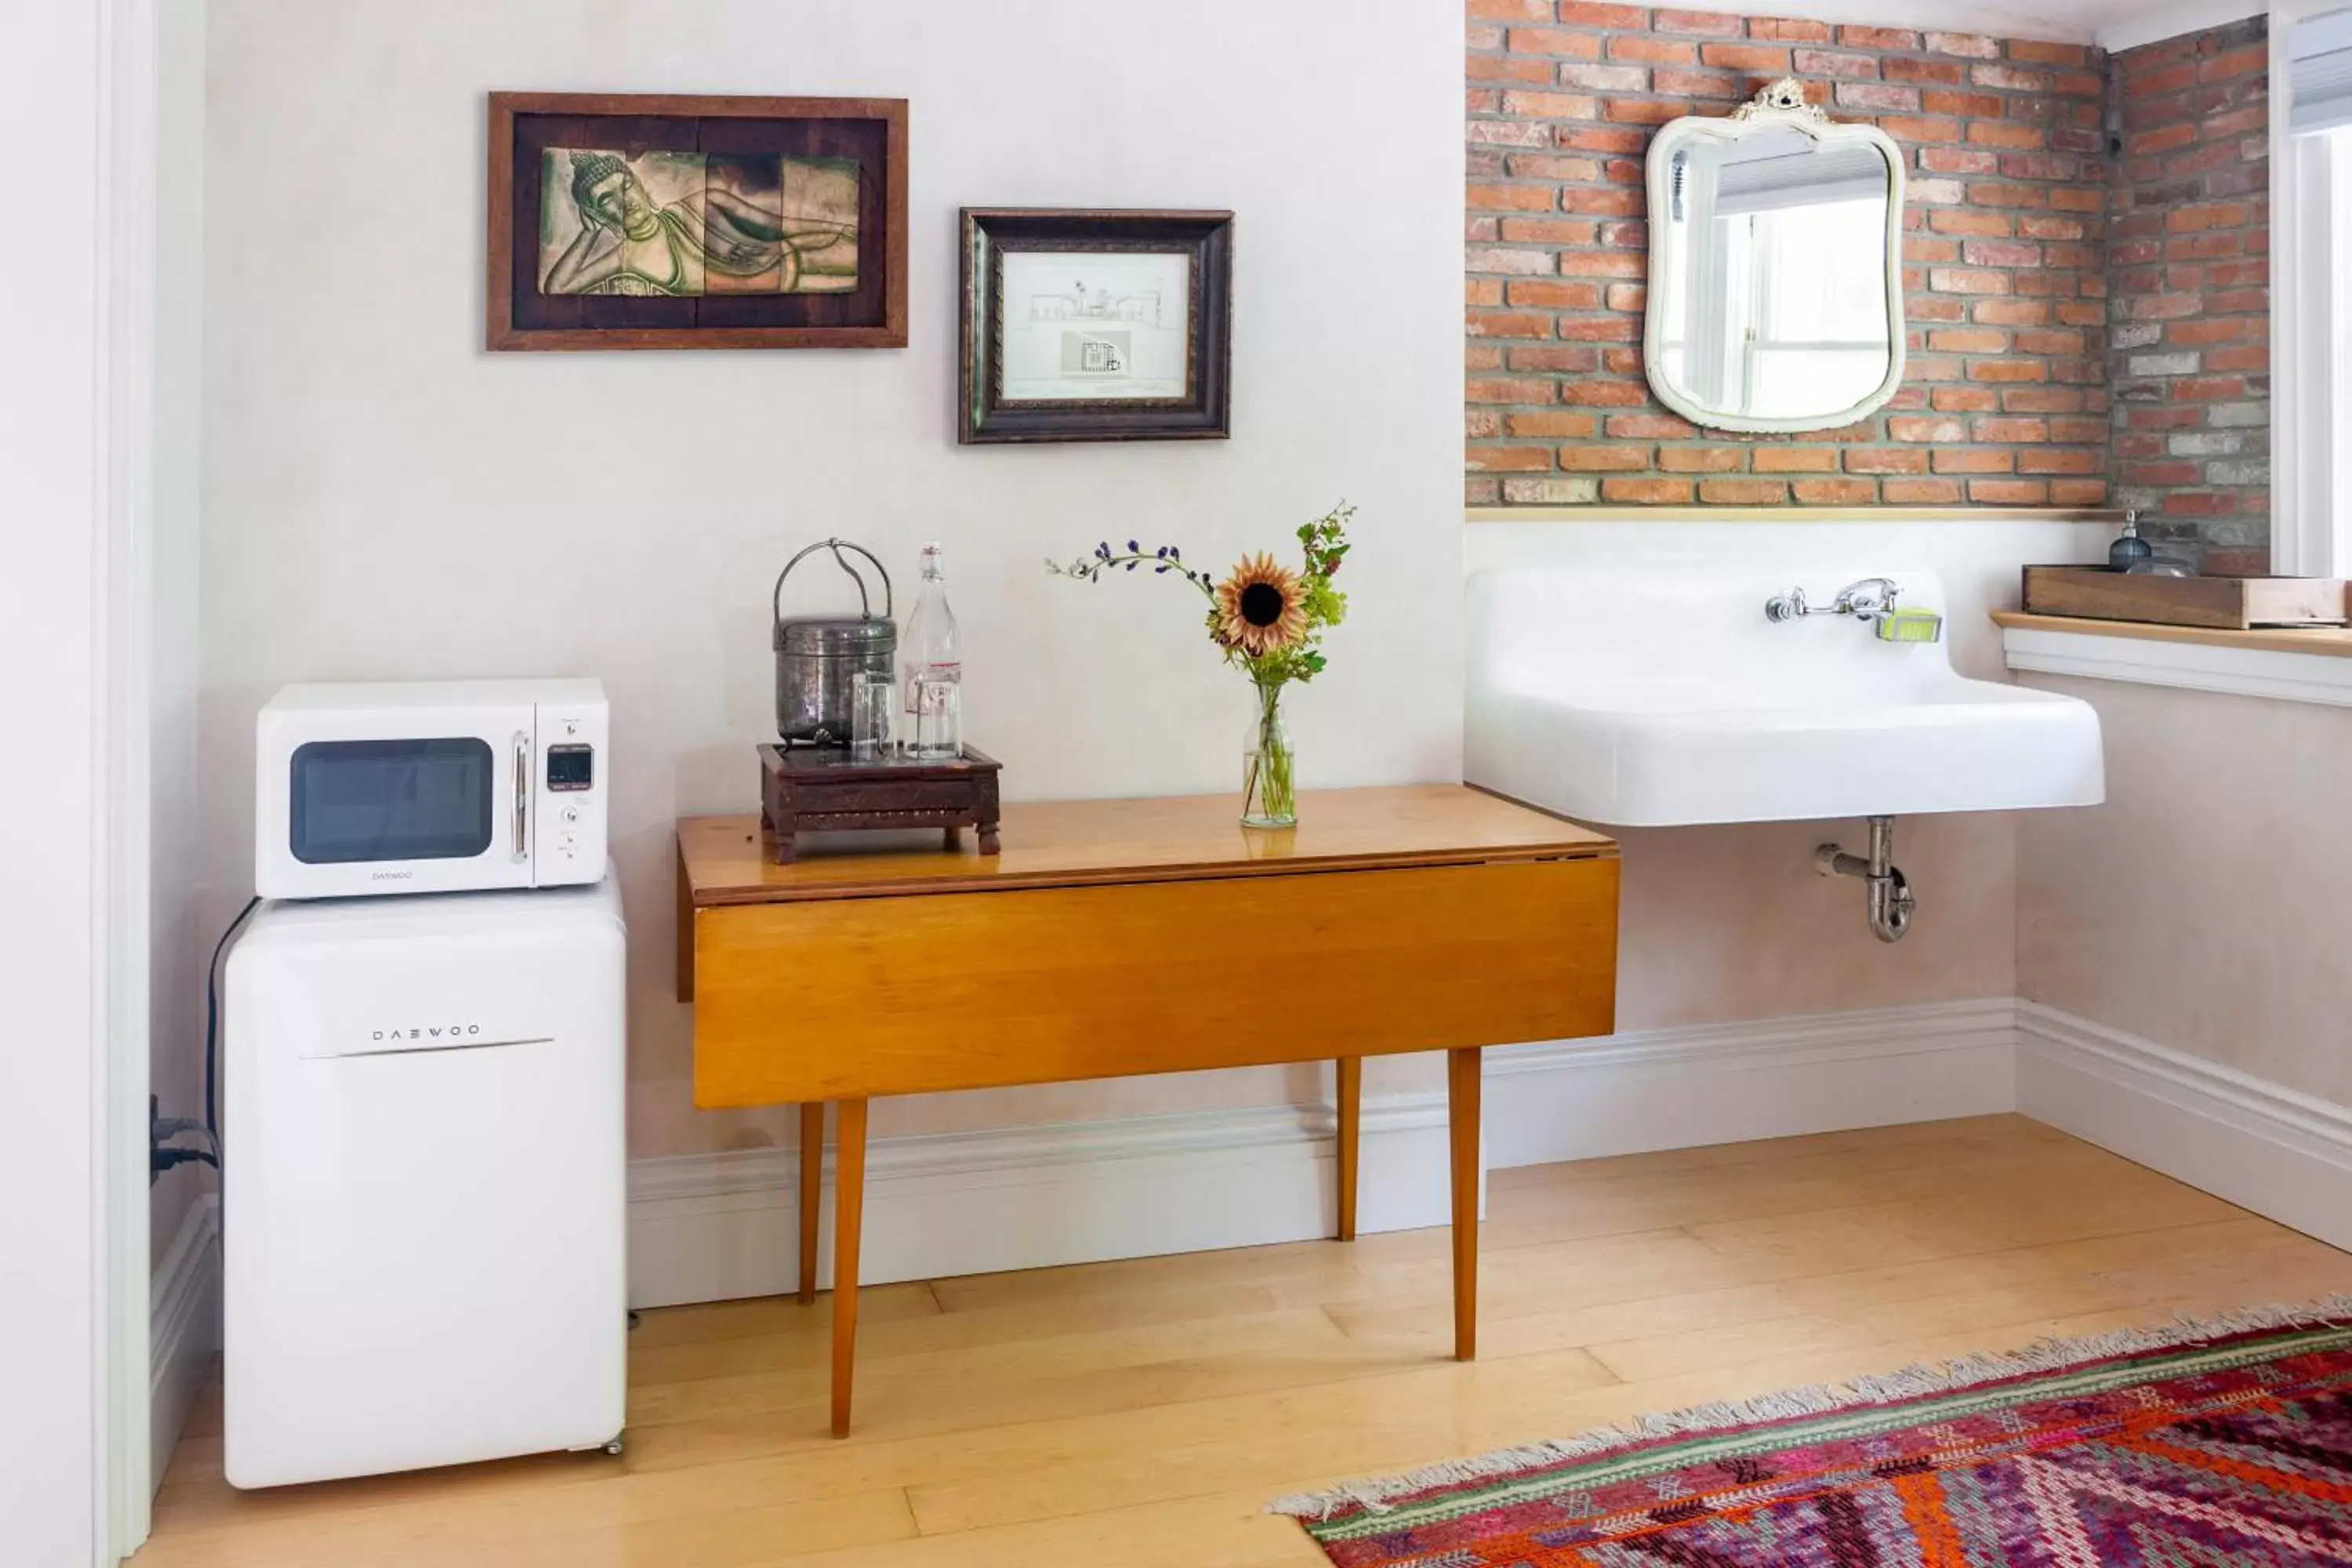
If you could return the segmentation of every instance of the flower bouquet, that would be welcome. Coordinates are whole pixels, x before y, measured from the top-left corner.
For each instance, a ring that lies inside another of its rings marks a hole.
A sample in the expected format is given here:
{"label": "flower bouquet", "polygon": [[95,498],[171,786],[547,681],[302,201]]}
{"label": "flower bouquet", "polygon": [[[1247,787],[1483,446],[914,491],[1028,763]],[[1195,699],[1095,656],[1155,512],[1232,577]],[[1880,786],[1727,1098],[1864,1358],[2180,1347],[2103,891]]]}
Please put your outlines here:
{"label": "flower bouquet", "polygon": [[1244,557],[1223,581],[1186,565],[1177,546],[1164,544],[1148,552],[1131,539],[1123,552],[1099,542],[1090,557],[1066,564],[1048,561],[1048,569],[1060,575],[1097,583],[1108,572],[1148,569],[1156,576],[1176,575],[1203,595],[1208,602],[1204,626],[1227,663],[1245,672],[1256,694],[1256,716],[1244,745],[1243,824],[1252,826],[1290,826],[1297,821],[1296,759],[1281,710],[1282,691],[1289,683],[1308,681],[1327,667],[1319,644],[1323,630],[1343,622],[1348,602],[1330,584],[1350,548],[1343,531],[1355,510],[1344,503],[1297,530],[1304,567],[1295,573],[1265,553]]}

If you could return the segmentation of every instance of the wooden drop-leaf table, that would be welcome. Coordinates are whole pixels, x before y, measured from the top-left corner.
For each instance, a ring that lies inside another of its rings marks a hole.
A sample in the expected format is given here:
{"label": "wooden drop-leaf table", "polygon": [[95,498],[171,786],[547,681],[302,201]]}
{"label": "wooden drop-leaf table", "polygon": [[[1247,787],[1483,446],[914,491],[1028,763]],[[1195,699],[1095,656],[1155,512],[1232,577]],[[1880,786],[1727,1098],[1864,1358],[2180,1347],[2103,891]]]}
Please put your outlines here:
{"label": "wooden drop-leaf table", "polygon": [[678,997],[694,1004],[694,1098],[700,1108],[801,1105],[800,1291],[813,1300],[824,1105],[837,1106],[832,1419],[837,1436],[848,1431],[868,1101],[879,1096],[1335,1058],[1339,1104],[1339,1237],[1353,1238],[1361,1061],[1364,1056],[1448,1050],[1455,1356],[1475,1355],[1480,1056],[1484,1046],[1607,1034],[1613,1026],[1618,879],[1617,847],[1595,833],[1463,785],[1430,785],[1307,793],[1295,829],[1243,829],[1233,795],[1013,805],[1003,809],[1001,854],[928,845],[902,851],[816,847],[779,866],[754,816],[686,817],[678,823]]}

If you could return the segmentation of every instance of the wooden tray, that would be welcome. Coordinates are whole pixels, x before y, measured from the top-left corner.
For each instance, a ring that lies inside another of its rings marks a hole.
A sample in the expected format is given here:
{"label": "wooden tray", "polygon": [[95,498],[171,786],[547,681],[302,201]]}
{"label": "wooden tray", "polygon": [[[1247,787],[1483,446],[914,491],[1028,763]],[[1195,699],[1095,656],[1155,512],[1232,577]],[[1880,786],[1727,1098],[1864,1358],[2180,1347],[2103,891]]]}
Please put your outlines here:
{"label": "wooden tray", "polygon": [[2023,570],[2022,608],[2032,614],[2238,630],[2264,626],[2338,626],[2352,618],[2347,613],[2347,584],[2337,579],[2259,576],[2210,576],[2185,578],[2118,573],[2084,567],[2028,565]]}
{"label": "wooden tray", "polygon": [[999,853],[999,763],[969,747],[958,760],[858,759],[844,748],[784,747],[771,743],[758,746],[761,765],[761,826],[772,830],[772,857],[779,866],[794,861],[797,831],[943,829],[947,847],[958,847],[962,826],[976,828],[982,855]]}

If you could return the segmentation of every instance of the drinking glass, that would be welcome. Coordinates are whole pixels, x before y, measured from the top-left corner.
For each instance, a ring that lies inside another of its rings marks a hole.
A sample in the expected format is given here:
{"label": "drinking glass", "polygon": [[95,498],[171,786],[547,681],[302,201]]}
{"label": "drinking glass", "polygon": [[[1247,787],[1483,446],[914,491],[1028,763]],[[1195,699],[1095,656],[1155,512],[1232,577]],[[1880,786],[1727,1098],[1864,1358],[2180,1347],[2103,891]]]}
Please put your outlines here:
{"label": "drinking glass", "polygon": [[892,725],[898,693],[894,674],[887,672],[864,672],[856,679],[852,693],[852,754],[861,759],[887,760],[893,749]]}

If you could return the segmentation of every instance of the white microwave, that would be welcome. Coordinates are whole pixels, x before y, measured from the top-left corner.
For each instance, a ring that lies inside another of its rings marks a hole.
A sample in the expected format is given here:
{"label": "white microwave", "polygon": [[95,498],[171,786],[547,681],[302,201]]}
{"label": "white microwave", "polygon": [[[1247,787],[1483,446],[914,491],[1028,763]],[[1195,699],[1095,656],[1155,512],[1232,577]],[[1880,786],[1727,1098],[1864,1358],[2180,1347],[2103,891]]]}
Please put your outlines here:
{"label": "white microwave", "polygon": [[593,679],[290,686],[280,689],[258,713],[257,751],[255,884],[261,897],[292,899],[548,887],[598,882],[605,869],[609,786],[607,702],[601,684]]}

